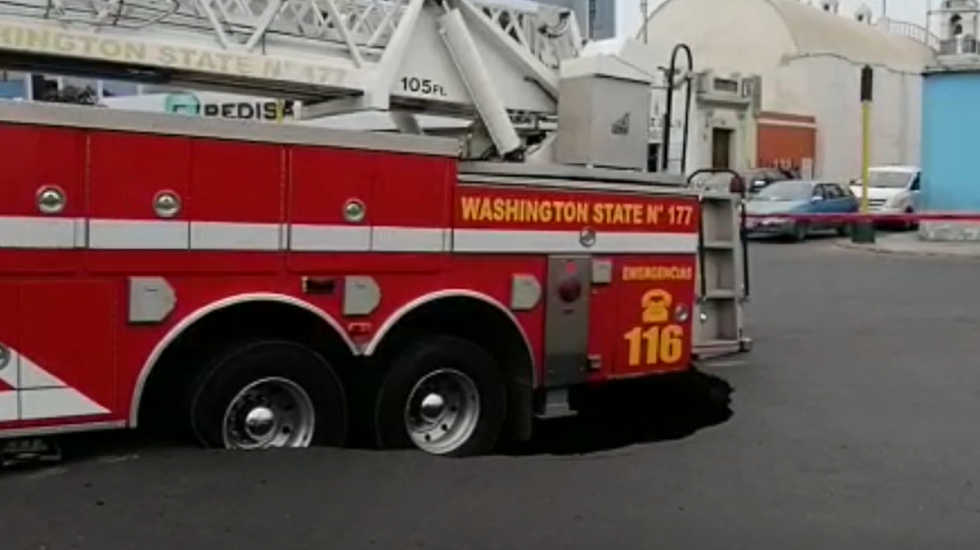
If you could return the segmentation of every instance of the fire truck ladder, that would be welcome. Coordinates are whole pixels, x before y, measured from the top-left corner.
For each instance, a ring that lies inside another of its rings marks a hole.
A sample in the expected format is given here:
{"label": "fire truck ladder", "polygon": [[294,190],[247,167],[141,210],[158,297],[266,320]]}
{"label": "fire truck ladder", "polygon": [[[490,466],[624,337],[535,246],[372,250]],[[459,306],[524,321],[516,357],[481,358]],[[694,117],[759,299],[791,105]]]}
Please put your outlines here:
{"label": "fire truck ladder", "polygon": [[504,154],[521,147],[511,119],[528,113],[552,116],[556,113],[559,61],[580,55],[581,41],[573,11],[517,0],[0,0],[0,66],[237,92],[247,92],[302,100],[304,119],[369,109],[455,114],[478,113],[499,153]]}

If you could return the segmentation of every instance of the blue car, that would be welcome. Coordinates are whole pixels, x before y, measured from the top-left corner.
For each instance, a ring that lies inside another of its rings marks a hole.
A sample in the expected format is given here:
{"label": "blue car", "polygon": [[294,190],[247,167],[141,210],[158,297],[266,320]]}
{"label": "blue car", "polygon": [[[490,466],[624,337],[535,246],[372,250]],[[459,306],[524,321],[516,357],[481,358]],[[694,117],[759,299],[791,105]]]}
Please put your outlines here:
{"label": "blue car", "polygon": [[792,214],[841,214],[859,212],[859,203],[855,196],[843,185],[828,182],[795,180],[793,181],[781,181],[770,184],[751,197],[746,204],[746,213],[750,216],[747,220],[746,225],[749,236],[781,236],[790,237],[797,241],[804,241],[810,233],[817,231],[836,231],[843,235],[847,234],[849,227],[844,220],[810,221],[798,221],[785,215]]}

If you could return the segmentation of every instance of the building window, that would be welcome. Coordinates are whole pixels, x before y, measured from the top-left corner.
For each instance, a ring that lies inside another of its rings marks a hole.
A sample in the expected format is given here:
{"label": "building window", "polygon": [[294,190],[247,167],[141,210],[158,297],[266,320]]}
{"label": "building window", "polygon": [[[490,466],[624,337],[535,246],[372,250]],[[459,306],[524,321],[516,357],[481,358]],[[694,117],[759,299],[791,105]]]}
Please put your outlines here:
{"label": "building window", "polygon": [[33,95],[32,99],[36,101],[49,101],[56,97],[58,93],[59,85],[57,78],[39,74],[32,74],[31,77]]}
{"label": "building window", "polygon": [[647,168],[647,172],[658,172],[660,169],[660,143],[649,143],[647,153],[648,153]]}
{"label": "building window", "polygon": [[27,81],[28,75],[24,73],[12,71],[0,71],[0,99],[17,100],[28,100],[28,83]]}
{"label": "building window", "polygon": [[98,102],[97,80],[53,75],[34,75],[32,77],[33,100],[39,101],[93,105]]}
{"label": "building window", "polygon": [[726,79],[719,79],[714,79],[714,87],[717,91],[722,92],[728,93],[737,94],[739,90],[739,85],[736,80]]}
{"label": "building window", "polygon": [[139,87],[138,84],[131,82],[107,80],[102,82],[102,97],[112,97],[137,95]]}
{"label": "building window", "polygon": [[184,89],[179,87],[165,85],[145,84],[139,93],[144,94],[176,93],[184,91]]}

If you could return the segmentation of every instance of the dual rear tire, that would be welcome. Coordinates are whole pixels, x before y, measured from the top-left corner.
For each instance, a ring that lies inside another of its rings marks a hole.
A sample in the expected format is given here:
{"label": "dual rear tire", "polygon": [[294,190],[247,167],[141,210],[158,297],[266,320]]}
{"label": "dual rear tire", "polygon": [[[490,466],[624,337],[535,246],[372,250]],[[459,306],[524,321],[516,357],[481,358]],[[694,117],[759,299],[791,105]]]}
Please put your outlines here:
{"label": "dual rear tire", "polygon": [[314,444],[341,445],[346,441],[348,424],[346,398],[339,378],[324,358],[311,349],[296,343],[280,341],[257,341],[236,346],[219,355],[194,383],[190,406],[191,429],[204,446],[230,449],[299,448]]}
{"label": "dual rear tire", "polygon": [[[189,406],[190,427],[199,441],[207,447],[247,450],[274,448],[303,448],[314,444],[336,446],[346,443],[349,426],[347,397],[337,372],[319,353],[301,344],[283,341],[254,341],[232,347],[215,358],[192,385]],[[492,355],[473,343],[450,336],[426,336],[403,348],[394,358],[374,397],[373,431],[378,445],[384,448],[416,447],[433,455],[466,456],[487,453],[497,444],[506,416],[506,387]]]}
{"label": "dual rear tire", "polygon": [[434,336],[421,339],[398,354],[382,384],[376,401],[375,426],[378,443],[382,448],[416,447],[431,454],[451,456],[467,456],[485,454],[494,448],[500,435],[506,415],[507,396],[503,379],[492,356],[479,346],[451,336]]}

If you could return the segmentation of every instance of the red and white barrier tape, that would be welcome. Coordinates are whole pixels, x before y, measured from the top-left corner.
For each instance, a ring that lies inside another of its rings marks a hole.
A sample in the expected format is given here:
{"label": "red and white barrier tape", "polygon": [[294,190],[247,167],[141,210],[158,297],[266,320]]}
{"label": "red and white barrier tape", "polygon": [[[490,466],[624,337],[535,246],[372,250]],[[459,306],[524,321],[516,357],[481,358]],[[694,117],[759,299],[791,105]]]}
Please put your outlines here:
{"label": "red and white barrier tape", "polygon": [[836,213],[832,214],[812,213],[791,213],[745,214],[746,220],[777,219],[796,221],[819,222],[840,222],[849,223],[872,222],[911,222],[934,221],[969,222],[980,223],[980,213],[947,213]]}

